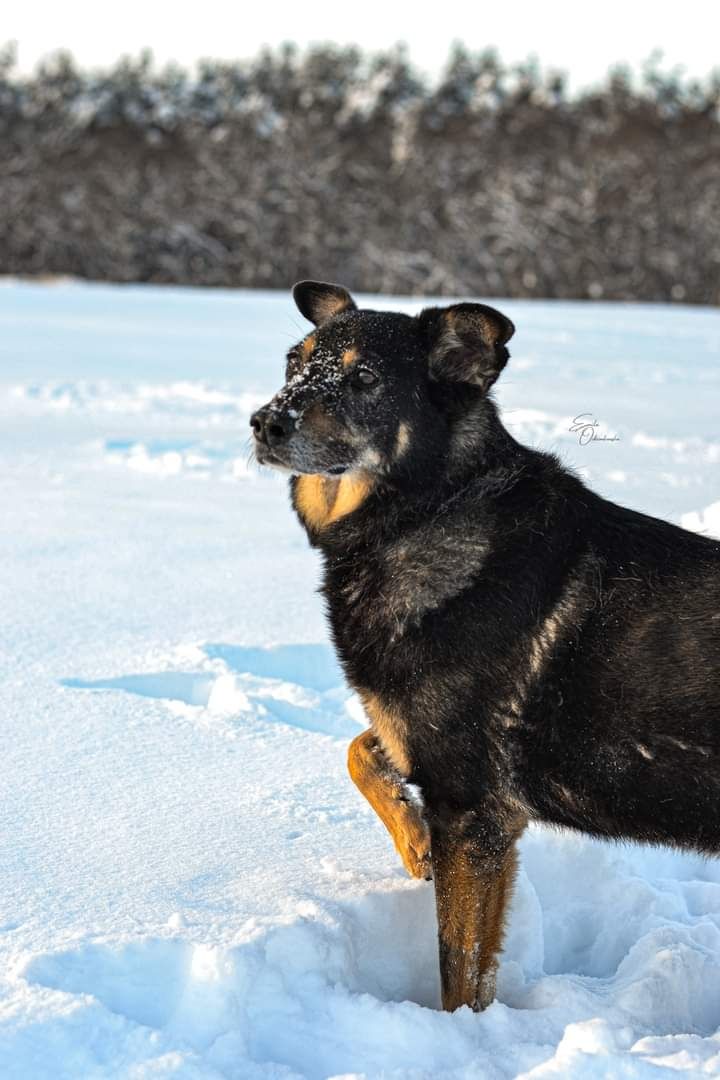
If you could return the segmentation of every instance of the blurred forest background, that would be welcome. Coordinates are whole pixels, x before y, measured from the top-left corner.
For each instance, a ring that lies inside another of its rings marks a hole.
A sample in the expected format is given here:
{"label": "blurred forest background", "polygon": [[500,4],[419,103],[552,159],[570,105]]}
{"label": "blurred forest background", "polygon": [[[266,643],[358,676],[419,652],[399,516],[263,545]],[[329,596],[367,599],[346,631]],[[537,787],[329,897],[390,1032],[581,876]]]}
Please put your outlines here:
{"label": "blurred forest background", "polygon": [[353,48],[327,45],[301,52],[289,45],[246,62],[203,62],[191,73],[173,65],[157,71],[148,53],[99,73],[80,71],[66,53],[49,58],[29,76],[17,72],[12,46],[0,54],[0,273],[23,275],[69,274],[97,280],[284,288],[302,276],[341,280],[356,289],[397,293],[624,299],[720,304],[720,75],[693,82],[649,62],[640,78],[616,68],[602,85],[571,97],[560,74],[543,73],[534,65],[506,66],[494,52],[472,53],[455,47],[439,80],[424,80],[402,48],[371,56]]}

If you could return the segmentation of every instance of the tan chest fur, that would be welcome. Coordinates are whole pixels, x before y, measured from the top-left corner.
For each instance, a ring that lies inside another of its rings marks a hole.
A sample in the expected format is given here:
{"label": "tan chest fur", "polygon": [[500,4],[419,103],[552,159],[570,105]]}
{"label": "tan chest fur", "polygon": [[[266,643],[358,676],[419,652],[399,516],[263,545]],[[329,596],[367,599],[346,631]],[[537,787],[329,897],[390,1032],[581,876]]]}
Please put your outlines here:
{"label": "tan chest fur", "polygon": [[319,530],[329,525],[358,508],[367,497],[372,489],[372,480],[362,472],[345,474],[337,479],[320,475],[303,475],[298,478],[295,496],[298,511],[305,522],[312,528]]}

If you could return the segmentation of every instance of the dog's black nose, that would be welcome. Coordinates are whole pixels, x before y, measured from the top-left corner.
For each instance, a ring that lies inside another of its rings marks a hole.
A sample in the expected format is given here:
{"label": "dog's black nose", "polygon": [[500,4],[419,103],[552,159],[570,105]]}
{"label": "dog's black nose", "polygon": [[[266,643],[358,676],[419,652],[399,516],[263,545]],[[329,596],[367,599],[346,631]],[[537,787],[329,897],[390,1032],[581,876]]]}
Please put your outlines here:
{"label": "dog's black nose", "polygon": [[278,445],[286,440],[294,430],[294,421],[289,415],[270,410],[267,406],[256,411],[251,418],[250,423],[256,439],[270,446]]}
{"label": "dog's black nose", "polygon": [[250,425],[254,433],[255,439],[261,442],[266,442],[265,425],[266,409],[259,409],[250,417]]}

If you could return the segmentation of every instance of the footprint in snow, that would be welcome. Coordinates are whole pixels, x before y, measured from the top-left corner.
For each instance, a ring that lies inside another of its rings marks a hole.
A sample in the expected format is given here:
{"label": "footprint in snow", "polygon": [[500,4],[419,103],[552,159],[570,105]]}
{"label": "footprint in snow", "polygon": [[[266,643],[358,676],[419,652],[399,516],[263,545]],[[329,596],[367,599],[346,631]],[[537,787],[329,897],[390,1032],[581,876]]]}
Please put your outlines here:
{"label": "footprint in snow", "polygon": [[362,719],[355,700],[344,683],[343,674],[330,647],[322,644],[283,645],[270,648],[244,647],[220,643],[206,644],[200,651],[208,670],[147,672],[93,680],[67,678],[60,681],[65,688],[95,691],[118,691],[206,710],[213,714],[227,717],[244,715],[277,721],[306,730],[347,738],[357,734]]}
{"label": "footprint in snow", "polygon": [[[112,1014],[162,1033],[168,1047],[190,1046],[201,1055],[230,1033],[249,1049],[254,1061],[279,1061],[311,1076],[344,1071],[367,1037],[362,1016],[393,1003],[410,1002],[409,1031],[413,1031],[418,1023],[417,1005],[437,1008],[439,1001],[433,894],[431,888],[411,886],[377,892],[336,903],[300,902],[292,921],[251,920],[244,928],[242,942],[230,948],[217,947],[179,937],[152,937],[131,941],[88,943],[64,951],[36,955],[23,964],[17,974],[29,983],[74,996],[80,1008],[83,997],[90,996]],[[342,1038],[327,1040],[327,1016],[334,1012],[343,1021]],[[318,1046],[327,1046],[328,1061],[315,1061]],[[394,1006],[387,1014],[401,1023]]]}

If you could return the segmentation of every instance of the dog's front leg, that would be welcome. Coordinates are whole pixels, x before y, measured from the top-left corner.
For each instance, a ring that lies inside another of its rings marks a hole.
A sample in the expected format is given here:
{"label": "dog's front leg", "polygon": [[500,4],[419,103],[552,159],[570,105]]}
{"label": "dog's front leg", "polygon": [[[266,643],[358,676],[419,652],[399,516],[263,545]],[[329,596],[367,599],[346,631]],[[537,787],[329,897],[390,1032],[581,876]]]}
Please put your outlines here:
{"label": "dog's front leg", "polygon": [[494,997],[497,956],[502,944],[506,908],[511,895],[517,862],[515,842],[525,824],[514,823],[512,827],[474,812],[444,813],[430,816],[431,841],[439,937],[439,952],[443,1009],[451,1011],[465,1004],[478,1011],[490,1004]]}
{"label": "dog's front leg", "polygon": [[404,779],[393,767],[384,753],[374,732],[369,728],[351,742],[348,754],[348,768],[352,779],[378,815],[389,832],[408,872],[411,876],[428,879],[432,876],[430,858],[430,843],[429,832],[419,807],[412,802]]}

